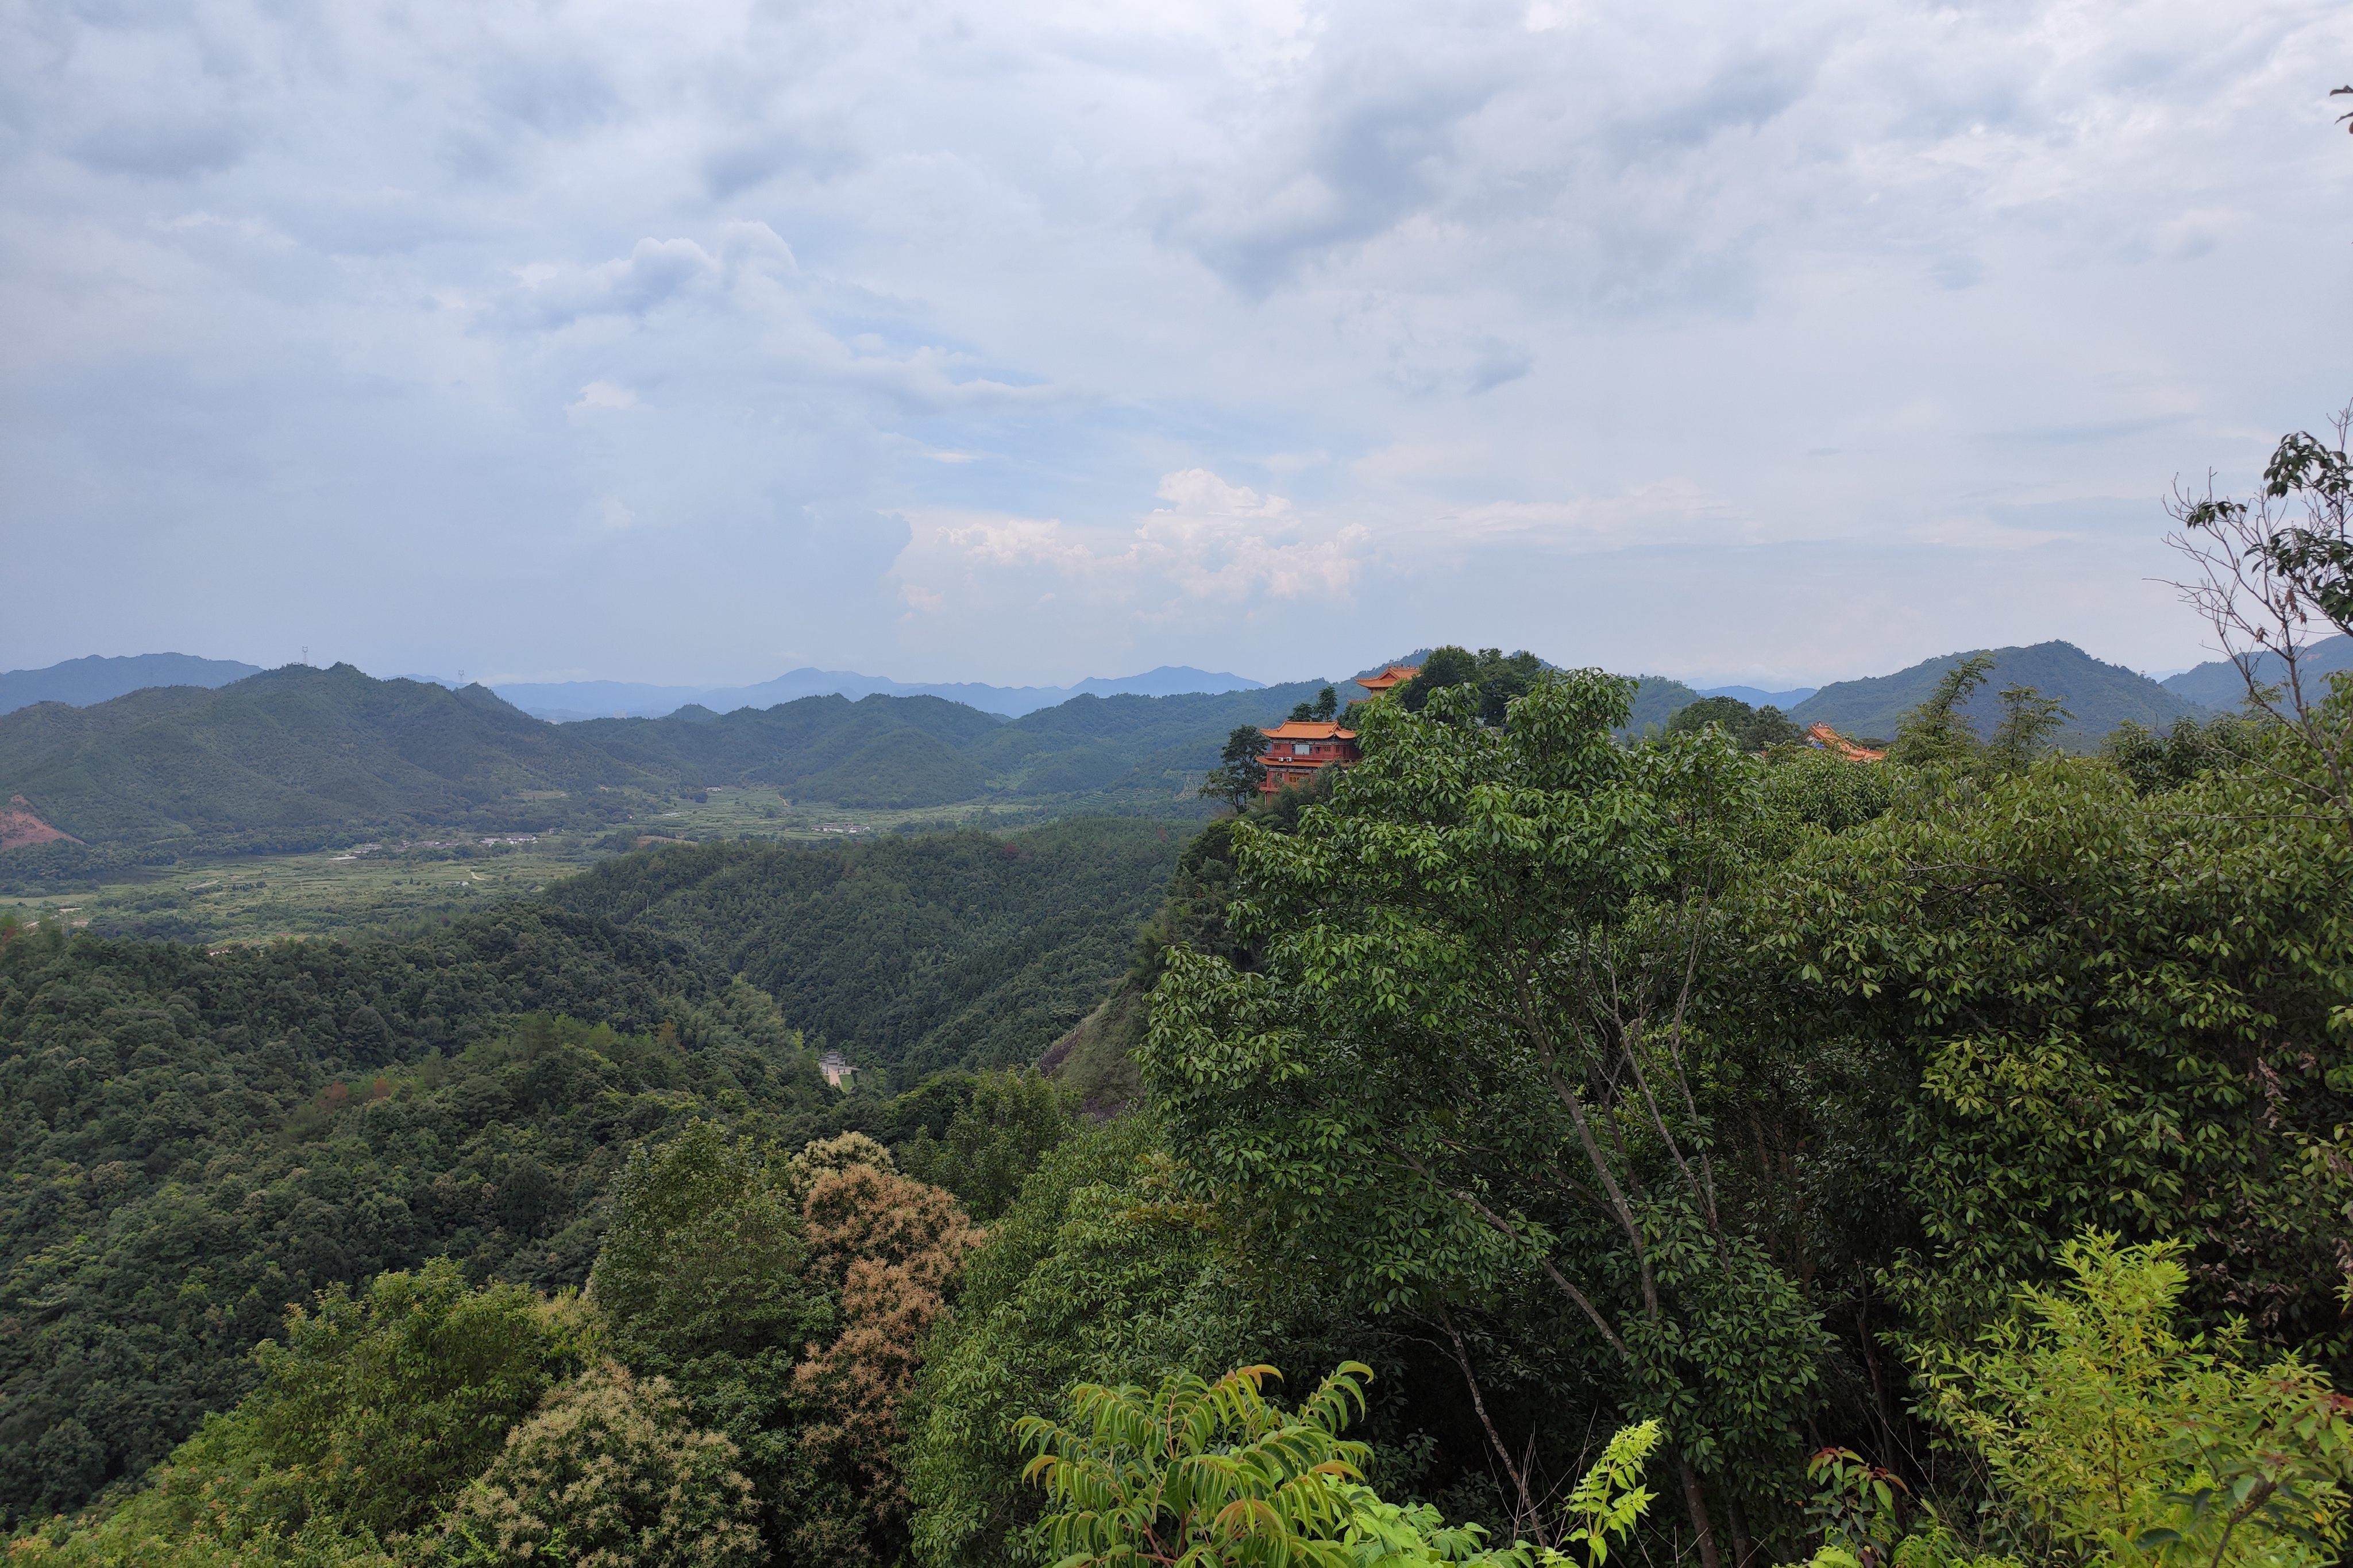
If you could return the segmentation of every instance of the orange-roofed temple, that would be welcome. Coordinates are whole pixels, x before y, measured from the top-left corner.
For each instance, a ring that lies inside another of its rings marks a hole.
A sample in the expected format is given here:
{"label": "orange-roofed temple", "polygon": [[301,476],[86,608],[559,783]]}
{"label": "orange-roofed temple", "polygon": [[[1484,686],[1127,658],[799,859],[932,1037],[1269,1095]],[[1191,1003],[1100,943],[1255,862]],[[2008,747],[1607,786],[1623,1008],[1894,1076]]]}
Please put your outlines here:
{"label": "orange-roofed temple", "polygon": [[1379,674],[1357,679],[1356,684],[1377,696],[1386,692],[1395,687],[1418,676],[1419,672],[1419,666],[1391,665]]}
{"label": "orange-roofed temple", "polygon": [[1324,765],[1351,765],[1359,759],[1356,732],[1335,722],[1292,720],[1261,731],[1268,737],[1271,745],[1261,760],[1266,773],[1260,790],[1269,795],[1281,787],[1304,783]]}

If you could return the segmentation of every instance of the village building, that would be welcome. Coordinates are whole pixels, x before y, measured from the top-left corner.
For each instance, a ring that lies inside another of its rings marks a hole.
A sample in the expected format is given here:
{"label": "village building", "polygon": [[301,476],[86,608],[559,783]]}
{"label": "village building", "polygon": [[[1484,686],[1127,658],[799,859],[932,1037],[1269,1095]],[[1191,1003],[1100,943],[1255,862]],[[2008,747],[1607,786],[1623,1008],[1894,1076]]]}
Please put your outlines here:
{"label": "village building", "polygon": [[857,1070],[839,1051],[829,1050],[822,1055],[818,1064],[820,1071],[829,1087],[845,1090],[851,1087]]}

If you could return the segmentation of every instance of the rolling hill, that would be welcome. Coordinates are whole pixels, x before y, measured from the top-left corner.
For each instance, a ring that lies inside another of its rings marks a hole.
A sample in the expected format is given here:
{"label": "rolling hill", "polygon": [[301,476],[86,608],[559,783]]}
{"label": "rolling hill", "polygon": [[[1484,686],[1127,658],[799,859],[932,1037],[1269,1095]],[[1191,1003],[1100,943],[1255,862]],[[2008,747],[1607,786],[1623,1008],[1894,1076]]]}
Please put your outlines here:
{"label": "rolling hill", "polygon": [[860,807],[923,807],[982,798],[1031,802],[1056,811],[1192,816],[1208,809],[1190,791],[1232,727],[1272,721],[1319,688],[1316,682],[1214,695],[1082,697],[1010,721],[935,697],[820,697],[722,714],[693,706],[662,719],[603,720],[560,725],[531,718],[479,684],[453,691],[427,681],[375,679],[342,664],[327,670],[290,666],[217,689],[148,688],[89,708],[45,702],[0,717],[0,802],[22,795],[28,819],[90,845],[302,848],[350,835],[435,826],[526,831],[607,821],[710,784],[765,784],[797,798]]}
{"label": "rolling hill", "polygon": [[0,715],[41,702],[61,702],[79,706],[100,703],[141,689],[158,687],[218,688],[262,672],[259,667],[228,660],[206,659],[175,652],[123,657],[90,657],[73,659],[41,668],[0,672]]}
{"label": "rolling hill", "polygon": [[[2161,683],[2165,689],[2180,698],[2218,711],[2230,711],[2242,705],[2247,693],[2240,668],[2231,660],[2214,660],[2169,678]],[[2339,635],[2315,643],[2306,647],[2301,662],[2307,672],[2326,675],[2353,669],[2353,637]],[[2284,663],[2274,654],[2262,654],[2253,666],[2259,680],[2274,685],[2284,679]]]}
{"label": "rolling hill", "polygon": [[[2062,700],[2073,716],[2058,739],[2076,750],[2095,746],[2117,723],[2129,720],[2160,730],[2183,717],[2204,717],[2205,708],[2133,671],[2093,658],[2068,642],[2052,642],[1989,650],[1996,659],[1990,677],[1962,710],[1981,734],[1989,734],[2000,715],[1999,690],[2011,684],[2023,684]],[[1891,675],[1829,684],[1790,711],[1789,717],[1802,726],[1822,721],[1851,736],[1891,738],[1902,715],[1930,697],[1943,674],[1968,655],[1955,653],[1922,661]]]}
{"label": "rolling hill", "polygon": [[632,766],[564,730],[530,718],[478,685],[455,691],[417,681],[378,681],[346,664],[323,670],[297,666],[256,675],[220,689],[150,688],[83,709],[46,702],[0,717],[0,798],[22,795],[43,822],[92,844],[271,835],[303,842],[334,828],[434,824],[512,828],[615,815],[598,797],[614,791],[667,792],[671,780]]}

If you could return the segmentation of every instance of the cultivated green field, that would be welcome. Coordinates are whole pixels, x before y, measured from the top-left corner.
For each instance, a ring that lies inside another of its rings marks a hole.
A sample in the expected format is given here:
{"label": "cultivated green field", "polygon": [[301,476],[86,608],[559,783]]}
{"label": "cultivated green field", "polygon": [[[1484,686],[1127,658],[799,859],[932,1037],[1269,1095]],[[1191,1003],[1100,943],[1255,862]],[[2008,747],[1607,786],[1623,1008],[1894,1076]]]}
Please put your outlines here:
{"label": "cultivated green field", "polygon": [[1011,827],[1039,820],[1036,808],[979,804],[908,810],[799,806],[767,789],[713,789],[703,803],[685,802],[617,827],[592,833],[545,835],[522,844],[434,831],[406,845],[393,839],[362,854],[348,850],[193,859],[55,891],[0,895],[0,913],[13,912],[27,921],[56,921],[104,932],[216,943],[349,933],[368,927],[406,924],[480,907],[498,899],[528,894],[621,850],[666,838],[696,840],[749,838],[840,843],[880,833],[936,830],[985,823]]}

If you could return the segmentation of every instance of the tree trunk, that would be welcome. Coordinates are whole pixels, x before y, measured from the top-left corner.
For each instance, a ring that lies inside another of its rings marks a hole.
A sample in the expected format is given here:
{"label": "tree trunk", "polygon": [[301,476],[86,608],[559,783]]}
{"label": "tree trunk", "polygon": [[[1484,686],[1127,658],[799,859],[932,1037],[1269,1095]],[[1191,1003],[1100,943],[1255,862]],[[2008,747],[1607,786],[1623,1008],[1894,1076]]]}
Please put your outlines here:
{"label": "tree trunk", "polygon": [[1726,1514],[1726,1525],[1736,1568],[1748,1568],[1754,1554],[1746,1527],[1745,1518],[1737,1500],[1727,1488],[1724,1502]]}
{"label": "tree trunk", "polygon": [[1720,1568],[1720,1561],[1713,1526],[1708,1512],[1700,1478],[1686,1458],[1679,1455],[1677,1460],[1701,1562],[1701,1568]]}

